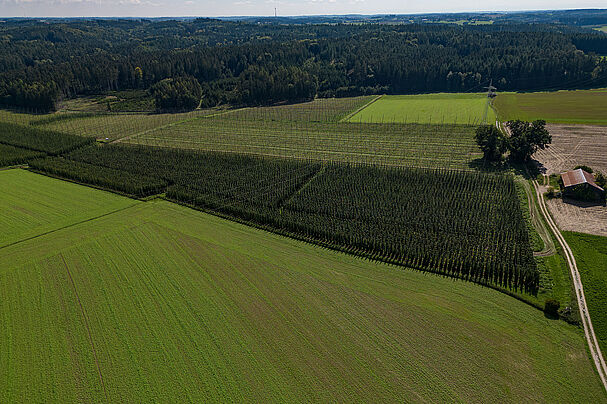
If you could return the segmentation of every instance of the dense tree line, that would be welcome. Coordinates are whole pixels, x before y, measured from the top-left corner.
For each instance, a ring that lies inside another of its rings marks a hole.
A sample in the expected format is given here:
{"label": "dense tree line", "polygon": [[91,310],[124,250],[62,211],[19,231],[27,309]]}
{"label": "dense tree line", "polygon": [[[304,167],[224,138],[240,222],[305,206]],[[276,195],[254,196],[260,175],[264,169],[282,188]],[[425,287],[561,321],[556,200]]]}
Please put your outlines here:
{"label": "dense tree line", "polygon": [[393,168],[335,163],[323,166],[317,162],[255,157],[223,153],[201,152],[140,146],[106,145],[81,147],[62,158],[52,158],[34,162],[35,169],[140,196],[156,191],[165,183],[167,197],[189,205],[222,213],[279,231],[375,258],[477,282],[532,293],[537,293],[539,275],[532,256],[526,227],[512,176],[439,170]]}
{"label": "dense tree line", "polygon": [[[225,103],[253,105],[310,99],[315,96],[327,97],[363,94],[480,90],[490,79],[502,90],[532,90],[607,85],[607,62],[595,55],[607,52],[607,35],[550,25],[524,24],[500,24],[464,27],[436,24],[382,25],[376,24],[300,25],[254,24],[208,20],[188,21],[79,21],[58,23],[14,22],[0,26],[0,102],[6,105],[50,110],[59,98],[114,90],[137,89],[149,90],[162,80],[193,76],[201,85],[203,106]],[[184,101],[169,97],[178,103]]]}

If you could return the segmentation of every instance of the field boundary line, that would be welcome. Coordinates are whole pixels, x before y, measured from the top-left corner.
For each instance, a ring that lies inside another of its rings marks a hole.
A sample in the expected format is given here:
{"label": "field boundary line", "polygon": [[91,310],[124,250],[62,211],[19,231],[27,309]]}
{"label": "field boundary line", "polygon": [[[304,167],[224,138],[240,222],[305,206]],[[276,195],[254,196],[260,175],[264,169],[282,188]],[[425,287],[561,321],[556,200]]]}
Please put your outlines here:
{"label": "field boundary line", "polygon": [[156,127],[140,132],[122,137],[109,142],[109,144],[118,143],[124,140],[126,140],[158,130],[168,128],[172,126],[205,118],[211,118],[234,112],[241,110],[245,108],[238,108],[236,109],[231,109],[207,115],[198,116],[187,118]]}
{"label": "field boundary line", "polygon": [[533,183],[542,213],[564,251],[573,281],[585,335],[592,358],[605,390],[607,390],[607,366],[605,362],[593,328],[589,312],[588,312],[584,293],[583,286],[574,255],[568,244],[561,233],[550,214],[541,193],[537,180],[533,180]]}
{"label": "field boundary line", "polygon": [[75,226],[92,221],[108,216],[112,215],[139,205],[137,202],[133,204],[125,207],[90,218],[74,223],[54,229],[47,231],[37,235],[32,236],[6,244],[7,245],[0,246],[0,250],[35,239],[41,237]]}
{"label": "field boundary line", "polygon": [[110,401],[109,399],[103,378],[97,353],[90,328],[87,315],[80,298],[74,281],[68,266],[62,253],[59,253],[62,260],[77,300],[86,329],[96,365],[98,374],[100,381],[106,400]]}
{"label": "field boundary line", "polygon": [[372,100],[357,109],[338,121],[339,122],[349,122],[349,118],[350,119],[357,114],[369,106],[385,96],[385,94],[380,94],[382,95],[377,96]]}

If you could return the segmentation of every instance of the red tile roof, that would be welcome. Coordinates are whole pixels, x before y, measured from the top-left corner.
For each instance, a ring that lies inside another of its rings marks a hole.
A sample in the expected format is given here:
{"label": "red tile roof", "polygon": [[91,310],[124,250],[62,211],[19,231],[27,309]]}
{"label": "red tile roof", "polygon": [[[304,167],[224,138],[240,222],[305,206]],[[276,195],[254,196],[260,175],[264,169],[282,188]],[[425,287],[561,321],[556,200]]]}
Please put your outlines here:
{"label": "red tile roof", "polygon": [[572,186],[581,185],[579,184],[587,183],[592,186],[600,190],[600,191],[604,191],[601,187],[596,184],[593,175],[581,169],[569,171],[561,174],[561,177],[566,188]]}

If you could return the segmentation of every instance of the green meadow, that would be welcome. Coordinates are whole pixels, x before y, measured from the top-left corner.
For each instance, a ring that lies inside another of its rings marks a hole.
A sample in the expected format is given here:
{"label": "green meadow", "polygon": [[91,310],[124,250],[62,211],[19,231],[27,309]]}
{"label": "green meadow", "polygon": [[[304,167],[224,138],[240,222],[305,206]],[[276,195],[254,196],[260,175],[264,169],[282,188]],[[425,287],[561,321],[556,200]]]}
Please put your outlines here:
{"label": "green meadow", "polygon": [[495,122],[495,115],[491,107],[487,106],[487,98],[485,94],[471,93],[439,93],[437,94],[407,95],[387,95],[372,103],[348,119],[349,122],[394,123],[452,124],[478,124],[483,122],[485,111],[487,109],[487,122],[491,123]]}
{"label": "green meadow", "polygon": [[85,187],[72,183],[47,177],[22,170],[2,170],[0,174],[0,219],[0,247],[31,237],[35,236],[112,212],[136,204],[137,201],[117,196],[113,194]]}
{"label": "green meadow", "polygon": [[[562,322],[546,319],[539,310],[489,288],[358,258],[255,229],[160,200],[141,202],[20,170],[0,171],[2,229],[9,227],[13,244],[0,248],[0,402],[334,402],[395,402],[412,401],[473,402],[607,402],[606,396],[590,361],[581,329]],[[40,236],[34,237],[27,229],[36,228]]]}
{"label": "green meadow", "polygon": [[605,310],[607,306],[607,237],[598,236],[580,233],[568,232],[563,232],[565,237],[574,254],[580,275],[583,283],[585,296],[595,332],[604,355],[607,353],[607,314]]}
{"label": "green meadow", "polygon": [[543,119],[550,123],[573,124],[607,125],[607,89],[598,89],[594,90],[585,90],[521,93],[507,93],[499,94],[494,103],[499,119],[503,121],[518,119],[529,121],[539,119]]}

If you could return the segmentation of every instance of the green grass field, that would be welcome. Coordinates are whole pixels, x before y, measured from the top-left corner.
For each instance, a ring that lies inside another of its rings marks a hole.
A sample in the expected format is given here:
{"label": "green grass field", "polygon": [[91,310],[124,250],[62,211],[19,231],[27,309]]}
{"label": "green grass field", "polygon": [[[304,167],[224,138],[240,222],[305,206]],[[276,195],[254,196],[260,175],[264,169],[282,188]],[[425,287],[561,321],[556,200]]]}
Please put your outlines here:
{"label": "green grass field", "polygon": [[598,89],[596,90],[584,90],[526,93],[505,93],[498,95],[494,102],[500,120],[504,121],[518,119],[529,121],[539,119],[543,119],[550,123],[607,125],[607,89]]}
{"label": "green grass field", "polygon": [[[57,231],[0,249],[0,364],[0,402],[166,402],[237,401],[242,402],[333,401],[398,402],[408,401],[607,402],[607,398],[592,367],[581,331],[563,322],[546,319],[541,312],[492,289],[360,259],[237,224],[163,201],[137,202],[19,170],[0,173],[0,188],[12,198],[0,200],[3,223],[21,223],[21,211],[36,206],[40,216],[54,215],[62,201],[71,205],[71,216],[91,217],[90,204],[106,205],[119,200],[127,209],[60,229],[62,220],[40,230]],[[54,193],[36,192],[39,188],[53,189]],[[14,216],[4,212],[10,206]],[[76,205],[74,199],[88,202]]]}
{"label": "green grass field", "polygon": [[585,295],[594,330],[599,341],[603,355],[607,355],[607,313],[605,309],[607,306],[607,238],[593,235],[570,232],[562,232],[573,251],[582,280]]}
{"label": "green grass field", "polygon": [[110,193],[94,190],[75,184],[43,176],[20,170],[2,170],[0,174],[0,228],[0,247],[21,240],[109,213],[133,205],[136,201],[114,195]]}
{"label": "green grass field", "polygon": [[[393,123],[393,122],[404,123],[460,124],[477,124],[482,123],[487,102],[487,97],[483,94],[445,93],[437,94],[411,95],[388,95],[371,104],[353,116],[348,119],[352,122]],[[489,107],[487,121],[491,123],[495,122],[495,114]]]}

